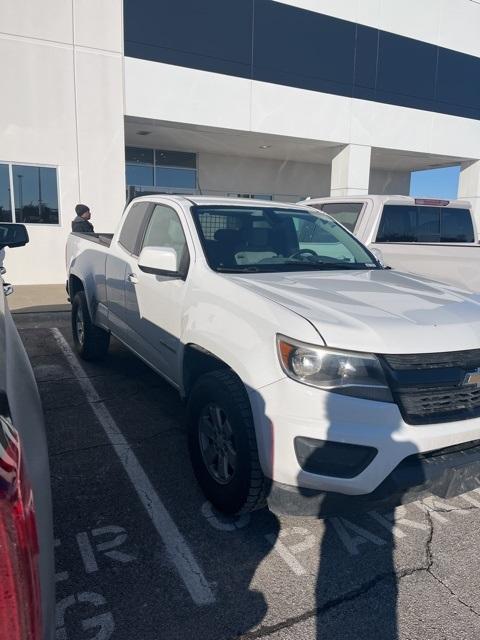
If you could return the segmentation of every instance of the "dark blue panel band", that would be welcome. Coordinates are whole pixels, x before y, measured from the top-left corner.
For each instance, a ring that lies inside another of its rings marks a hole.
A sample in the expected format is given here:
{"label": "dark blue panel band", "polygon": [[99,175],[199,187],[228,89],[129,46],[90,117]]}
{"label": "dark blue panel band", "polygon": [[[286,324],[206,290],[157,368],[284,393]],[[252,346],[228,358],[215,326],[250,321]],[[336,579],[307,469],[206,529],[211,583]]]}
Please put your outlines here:
{"label": "dark blue panel band", "polygon": [[299,88],[476,119],[480,119],[480,58],[405,37],[269,0],[128,0],[124,0],[125,52],[127,56]]}

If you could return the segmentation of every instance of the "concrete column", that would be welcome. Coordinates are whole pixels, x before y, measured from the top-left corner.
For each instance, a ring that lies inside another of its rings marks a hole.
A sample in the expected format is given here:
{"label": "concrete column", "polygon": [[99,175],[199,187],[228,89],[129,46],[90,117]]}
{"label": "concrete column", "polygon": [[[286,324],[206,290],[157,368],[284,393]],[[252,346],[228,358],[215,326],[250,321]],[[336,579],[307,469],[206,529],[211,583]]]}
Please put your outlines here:
{"label": "concrete column", "polygon": [[364,195],[368,193],[369,186],[370,172],[371,147],[360,145],[350,144],[341,149],[337,155],[333,158],[331,166],[331,196]]}
{"label": "concrete column", "polygon": [[465,162],[461,164],[461,168],[459,180],[458,198],[463,198],[469,200],[472,204],[473,210],[476,216],[477,224],[480,228],[480,160],[474,160],[476,161]]}

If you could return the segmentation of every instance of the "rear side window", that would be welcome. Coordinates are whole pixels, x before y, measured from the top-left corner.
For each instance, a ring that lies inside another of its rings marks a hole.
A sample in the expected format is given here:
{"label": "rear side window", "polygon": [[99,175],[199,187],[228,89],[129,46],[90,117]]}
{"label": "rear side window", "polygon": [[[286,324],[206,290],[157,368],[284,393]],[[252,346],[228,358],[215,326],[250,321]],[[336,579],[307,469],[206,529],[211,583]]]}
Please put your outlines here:
{"label": "rear side window", "polygon": [[470,211],[465,209],[408,205],[384,205],[381,222],[378,230],[376,242],[382,243],[408,242],[429,243],[453,242],[460,243],[474,243],[474,231]]}
{"label": "rear side window", "polygon": [[140,237],[143,233],[145,226],[150,203],[146,202],[141,202],[132,206],[128,212],[120,233],[119,240],[119,244],[130,253],[137,255],[138,251]]}
{"label": "rear side window", "polygon": [[351,202],[347,203],[327,203],[317,206],[324,212],[331,216],[350,231],[353,232],[357,223],[358,219],[363,207],[363,203],[356,203]]}
{"label": "rear side window", "polygon": [[474,233],[471,214],[469,210],[451,208],[442,210],[442,242],[451,242],[458,243],[466,242],[474,243]]}

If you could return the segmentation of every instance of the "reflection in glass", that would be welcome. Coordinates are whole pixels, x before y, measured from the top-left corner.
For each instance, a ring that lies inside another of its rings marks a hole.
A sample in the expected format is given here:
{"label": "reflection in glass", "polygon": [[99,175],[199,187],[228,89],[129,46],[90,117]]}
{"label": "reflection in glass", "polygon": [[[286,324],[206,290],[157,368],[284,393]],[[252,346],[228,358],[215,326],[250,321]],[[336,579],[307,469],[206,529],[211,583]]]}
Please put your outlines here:
{"label": "reflection in glass", "polygon": [[155,164],[158,166],[179,167],[196,169],[196,153],[162,150],[155,150]]}
{"label": "reflection in glass", "polygon": [[196,154],[178,151],[156,150],[138,147],[126,147],[126,180],[127,186],[148,187],[157,187],[161,189],[183,189],[196,190]]}
{"label": "reflection in glass", "polygon": [[8,165],[4,164],[0,164],[0,222],[11,222],[12,220],[11,198]]}
{"label": "reflection in glass", "polygon": [[155,169],[155,185],[159,187],[173,188],[196,189],[196,169],[188,169],[165,167],[156,167]]}
{"label": "reflection in glass", "polygon": [[17,165],[12,165],[16,221],[25,223],[58,224],[59,220],[58,211],[58,199],[56,169],[52,168]]}
{"label": "reflection in glass", "polygon": [[136,147],[126,147],[125,154],[125,158],[127,163],[149,165],[153,165],[153,161],[154,155],[153,149],[149,149]]}
{"label": "reflection in glass", "polygon": [[154,182],[153,183],[154,177],[153,166],[133,164],[127,164],[126,169],[126,179],[127,185],[144,186],[153,186]]}

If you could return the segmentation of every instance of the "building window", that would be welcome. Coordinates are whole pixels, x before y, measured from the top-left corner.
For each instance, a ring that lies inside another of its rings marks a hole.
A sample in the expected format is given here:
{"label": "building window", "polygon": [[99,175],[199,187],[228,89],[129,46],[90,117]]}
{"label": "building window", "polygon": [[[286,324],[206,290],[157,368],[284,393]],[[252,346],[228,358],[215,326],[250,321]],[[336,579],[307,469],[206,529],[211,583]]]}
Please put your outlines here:
{"label": "building window", "polygon": [[0,222],[12,222],[11,194],[10,189],[9,166],[6,164],[0,164]]}
{"label": "building window", "polygon": [[126,178],[127,186],[154,187],[159,190],[164,189],[170,190],[175,189],[192,191],[196,189],[197,183],[196,154],[192,153],[135,147],[126,147]]}
{"label": "building window", "polygon": [[55,168],[26,165],[16,165],[0,164],[0,221],[15,222],[30,224],[59,224],[59,217],[57,179],[57,172]]}

